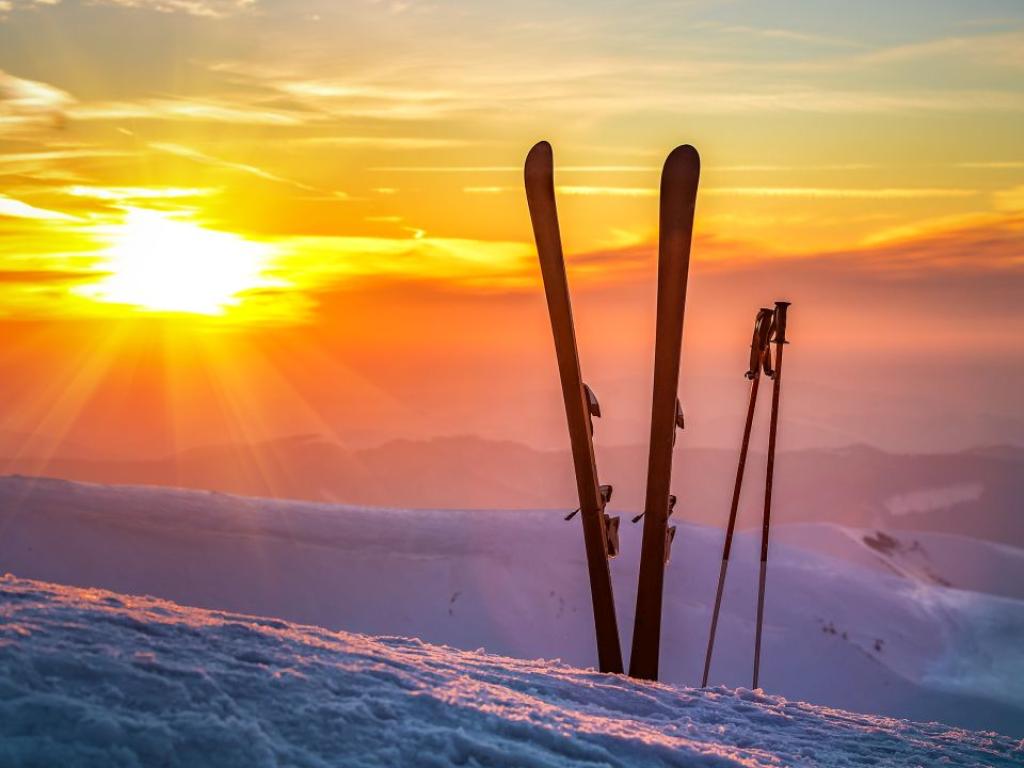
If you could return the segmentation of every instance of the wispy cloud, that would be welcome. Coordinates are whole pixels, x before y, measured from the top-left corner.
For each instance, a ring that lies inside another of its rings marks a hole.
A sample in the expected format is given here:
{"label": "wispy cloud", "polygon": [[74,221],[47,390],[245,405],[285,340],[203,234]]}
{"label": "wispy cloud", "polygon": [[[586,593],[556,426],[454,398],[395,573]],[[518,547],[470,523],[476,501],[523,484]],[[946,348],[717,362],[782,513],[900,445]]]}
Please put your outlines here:
{"label": "wispy cloud", "polygon": [[[415,173],[522,173],[524,167],[517,165],[467,166],[448,166],[424,165],[422,166],[383,166],[373,167],[368,170],[386,172]],[[559,165],[556,170],[560,172],[599,173],[624,173],[647,172],[658,169],[656,165]]]}
{"label": "wispy cloud", "polygon": [[[151,10],[163,13],[183,13],[201,17],[220,18],[241,12],[255,5],[256,0],[91,0],[91,4],[98,5],[118,6],[126,8]],[[0,0],[0,20],[5,12],[60,5],[63,0]]]}
{"label": "wispy cloud", "polygon": [[[596,186],[580,185],[558,185],[555,190],[560,194],[570,196],[638,197],[652,197],[658,194],[658,189],[641,187]],[[520,187],[496,185],[492,186],[463,186],[463,192],[470,194],[494,194],[514,192],[522,192]]]}
{"label": "wispy cloud", "polygon": [[58,127],[66,120],[67,110],[75,103],[75,99],[64,90],[43,82],[21,78],[0,70],[0,128],[37,127],[43,123]]}
{"label": "wispy cloud", "polygon": [[255,165],[223,159],[184,145],[165,142],[151,142],[148,146],[156,150],[204,164],[226,169],[265,180],[290,186],[304,191],[328,194],[339,199],[344,199],[347,194],[337,191],[327,190],[271,172]]}
{"label": "wispy cloud", "polygon": [[291,140],[291,144],[302,145],[332,147],[365,147],[387,149],[406,149],[411,150],[445,148],[466,146],[477,143],[471,140],[439,137],[383,136],[337,136],[325,136],[305,137]]}
{"label": "wispy cloud", "polygon": [[[414,236],[402,238],[360,237],[294,237],[274,241],[277,268],[296,284],[319,290],[334,284],[359,279],[385,280],[390,279],[440,281],[454,286],[499,287],[532,283],[535,277],[531,271],[535,258],[532,244],[517,242],[430,237],[421,230],[407,228]],[[381,220],[396,224],[391,216]]]}
{"label": "wispy cloud", "polygon": [[93,102],[78,105],[68,111],[68,115],[75,120],[90,121],[145,120],[187,121],[291,127],[304,125],[316,117],[305,113],[268,108],[257,104],[247,104],[236,99],[196,98],[148,98],[132,101]]}
{"label": "wispy cloud", "polygon": [[7,217],[28,219],[73,221],[77,218],[63,213],[34,206],[13,198],[0,194],[0,217]]}
{"label": "wispy cloud", "polygon": [[1018,29],[1013,31],[990,34],[938,38],[889,47],[863,54],[859,57],[860,61],[875,64],[884,64],[919,60],[960,58],[991,65],[1014,67],[1024,66],[1024,30]]}
{"label": "wispy cloud", "polygon": [[996,191],[993,195],[995,206],[997,210],[1020,214],[1024,212],[1024,184],[1007,189]]}
{"label": "wispy cloud", "polygon": [[1005,161],[999,161],[965,162],[957,163],[955,167],[977,169],[990,169],[1003,170],[1024,169],[1024,160],[1009,160]]}
{"label": "wispy cloud", "polygon": [[658,191],[652,188],[634,187],[598,186],[576,185],[558,185],[557,191],[564,195],[575,196],[602,196],[625,197],[648,197],[657,196]]}
{"label": "wispy cloud", "polygon": [[835,36],[812,33],[790,28],[760,27],[746,25],[726,24],[710,22],[697,22],[691,26],[695,29],[704,29],[735,36],[749,37],[798,43],[806,43],[831,47],[848,48],[866,48],[866,43],[862,41]]}
{"label": "wispy cloud", "polygon": [[203,188],[195,187],[191,188],[171,187],[112,187],[77,185],[73,185],[63,189],[70,196],[89,198],[106,201],[127,202],[170,200],[176,200],[203,197],[218,194],[221,190],[217,188]]}
{"label": "wispy cloud", "polygon": [[[820,187],[781,187],[761,186],[757,187],[706,187],[700,189],[699,194],[715,196],[798,198],[811,199],[871,199],[888,200],[934,198],[963,198],[981,194],[979,190],[958,188],[842,188]],[[556,192],[570,196],[651,197],[658,196],[658,188],[652,187],[593,186],[583,185],[556,185]],[[472,194],[491,194],[522,191],[518,186],[465,186],[462,191]]]}
{"label": "wispy cloud", "polygon": [[956,188],[839,188],[817,187],[712,187],[702,190],[702,194],[709,195],[752,197],[830,198],[879,199],[957,198],[974,196],[980,194],[979,190]]}

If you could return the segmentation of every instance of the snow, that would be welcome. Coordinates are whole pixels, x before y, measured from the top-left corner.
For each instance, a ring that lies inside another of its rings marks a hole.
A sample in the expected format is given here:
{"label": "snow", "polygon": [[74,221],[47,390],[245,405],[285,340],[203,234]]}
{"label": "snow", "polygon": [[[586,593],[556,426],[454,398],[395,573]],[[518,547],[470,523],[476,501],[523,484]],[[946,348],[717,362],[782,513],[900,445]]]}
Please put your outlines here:
{"label": "snow", "polygon": [[908,493],[895,495],[885,500],[884,505],[889,512],[894,515],[900,515],[946,509],[952,507],[961,502],[977,500],[983,496],[986,487],[980,483],[960,483],[943,487],[918,490]]}
{"label": "snow", "polygon": [[528,661],[433,645],[411,638],[365,636],[226,612],[187,608],[162,600],[30,581],[7,575],[0,580],[0,763],[13,768],[60,765],[101,766],[370,766],[746,766],[1019,766],[1024,759],[1024,743],[1010,737],[839,711],[743,689],[697,690],[600,674],[551,661]]}
{"label": "snow", "polygon": [[[0,481],[0,568],[22,577],[155,596],[184,604],[377,635],[407,635],[468,650],[477,648],[522,659],[559,658],[582,668],[595,664],[592,617],[579,521],[564,524],[561,511],[408,511],[245,498],[196,491],[95,485],[4,477]],[[946,535],[860,530],[831,525],[792,525],[773,528],[760,682],[769,693],[838,708],[1024,736],[1024,552],[1011,547]],[[699,684],[721,551],[722,530],[687,524],[683,510],[667,576],[661,668],[665,682]],[[750,684],[757,571],[758,531],[736,537],[710,681],[733,688]],[[623,648],[629,649],[640,531],[625,520],[622,531],[622,555],[612,563]]]}

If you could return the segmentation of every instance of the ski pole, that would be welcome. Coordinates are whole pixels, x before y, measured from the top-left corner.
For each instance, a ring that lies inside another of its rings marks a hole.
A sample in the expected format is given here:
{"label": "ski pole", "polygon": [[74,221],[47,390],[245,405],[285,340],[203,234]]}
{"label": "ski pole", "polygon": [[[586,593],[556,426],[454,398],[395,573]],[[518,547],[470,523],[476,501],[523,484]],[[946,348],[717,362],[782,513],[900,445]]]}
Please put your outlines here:
{"label": "ski pole", "polygon": [[752,426],[759,386],[761,371],[765,364],[765,356],[768,346],[768,337],[773,309],[761,308],[756,316],[751,343],[750,364],[745,376],[751,381],[749,400],[727,526],[720,571],[710,628],[701,687],[707,686],[725,579],[730,555]]}
{"label": "ski pole", "polygon": [[752,689],[758,689],[761,641],[763,620],[772,490],[774,465],[782,371],[783,349],[786,342],[786,316],[789,302],[776,302],[773,325],[774,331],[773,341],[776,345],[776,358],[772,374],[773,388],[770,422],[761,546],[759,585],[756,623]]}

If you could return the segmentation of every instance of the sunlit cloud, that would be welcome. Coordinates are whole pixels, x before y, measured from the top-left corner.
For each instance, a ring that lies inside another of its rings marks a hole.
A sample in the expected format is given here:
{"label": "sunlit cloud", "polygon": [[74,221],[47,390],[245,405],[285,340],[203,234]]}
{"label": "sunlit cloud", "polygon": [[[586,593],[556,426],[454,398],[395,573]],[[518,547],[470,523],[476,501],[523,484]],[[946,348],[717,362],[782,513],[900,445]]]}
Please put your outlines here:
{"label": "sunlit cloud", "polygon": [[[464,173],[468,174],[487,173],[514,173],[521,174],[523,170],[522,166],[376,166],[370,170],[385,172],[414,173]],[[657,169],[657,166],[623,165],[558,165],[557,172],[590,173],[624,173],[647,172]]]}
{"label": "sunlit cloud", "polygon": [[866,48],[866,43],[860,40],[828,35],[816,34],[793,29],[778,28],[731,24],[722,24],[718,22],[701,22],[693,25],[695,29],[706,29],[730,35],[753,37],[774,40],[780,40],[799,43],[809,43],[831,47],[848,48]]}
{"label": "sunlit cloud", "polygon": [[181,12],[197,16],[219,18],[242,11],[256,4],[256,0],[94,0],[99,3],[132,8],[143,8],[166,13]]}
{"label": "sunlit cloud", "polygon": [[403,238],[359,237],[317,237],[302,236],[273,240],[276,251],[275,267],[281,275],[287,275],[299,285],[316,288],[357,278],[385,279],[390,276],[406,279],[437,280],[465,286],[506,286],[534,282],[534,276],[530,270],[536,258],[532,245],[524,242],[506,242],[422,236]]}
{"label": "sunlit cloud", "polygon": [[[251,164],[225,160],[184,145],[165,142],[153,142],[148,145],[153,149],[204,164],[223,168],[269,181],[294,187],[301,190],[311,192],[324,192],[318,187],[288,178]],[[342,200],[345,196],[344,192],[330,191],[331,195]]]}
{"label": "sunlit cloud", "polygon": [[220,193],[221,189],[213,188],[136,187],[107,187],[74,185],[67,187],[64,191],[71,196],[118,202],[170,200],[204,197]]}
{"label": "sunlit cloud", "polygon": [[438,137],[382,136],[332,136],[323,136],[305,137],[291,140],[291,144],[318,147],[365,147],[377,149],[389,149],[412,150],[462,147],[477,143],[467,139],[444,138]]}
{"label": "sunlit cloud", "polygon": [[[220,18],[243,11],[255,4],[257,0],[91,0],[91,4],[100,5],[118,6],[126,8],[151,10],[164,13],[174,13],[178,12],[201,17]],[[1,0],[0,5],[0,19],[5,11],[30,9],[45,6],[56,6],[61,4],[63,0]]]}
{"label": "sunlit cloud", "polygon": [[1007,189],[999,190],[993,194],[993,198],[996,209],[1000,211],[1013,212],[1024,212],[1024,184]]}
{"label": "sunlit cloud", "polygon": [[951,188],[840,188],[816,187],[714,187],[701,190],[702,194],[711,195],[750,197],[831,198],[867,199],[890,200],[901,199],[960,198],[978,195],[978,190]]}
{"label": "sunlit cloud", "polygon": [[[699,195],[746,197],[819,199],[853,199],[886,200],[971,197],[980,194],[978,190],[951,188],[877,188],[783,187],[708,187],[699,189]],[[568,185],[556,185],[556,192],[567,196],[656,197],[659,189],[652,187],[635,187]],[[493,185],[489,186],[464,186],[463,191],[470,194],[491,194],[521,192],[520,187]]]}
{"label": "sunlit cloud", "polygon": [[992,34],[946,37],[893,46],[863,54],[857,58],[864,62],[877,64],[934,59],[967,59],[993,66],[1024,67],[1024,31],[1017,30]]}
{"label": "sunlit cloud", "polygon": [[16,199],[0,194],[0,217],[6,216],[16,218],[47,220],[62,220],[67,221],[74,220],[75,217],[59,212],[36,207]]}
{"label": "sunlit cloud", "polygon": [[[653,197],[658,195],[657,189],[642,187],[592,186],[586,185],[558,185],[555,190],[560,194],[570,196],[593,197]],[[521,192],[520,187],[493,185],[495,186],[466,186],[462,188],[465,193],[472,194],[492,194]]]}
{"label": "sunlit cloud", "polygon": [[66,111],[73,120],[88,121],[150,120],[226,123],[241,125],[290,126],[302,126],[314,117],[301,112],[271,109],[260,105],[253,105],[227,100],[188,98],[149,98],[136,101],[95,102],[81,103]]}
{"label": "sunlit cloud", "polygon": [[988,212],[969,213],[926,218],[898,224],[873,233],[862,241],[864,246],[871,247],[918,241],[926,241],[930,238],[948,236],[952,233],[976,232],[988,227],[998,230],[1004,230],[1012,225],[1012,220],[1008,220],[1004,214]]}
{"label": "sunlit cloud", "polygon": [[957,167],[975,169],[1013,170],[1020,169],[1024,169],[1024,160],[1009,160],[1005,161],[971,162],[963,162],[955,164]]}
{"label": "sunlit cloud", "polygon": [[15,152],[0,154],[0,173],[7,172],[19,173],[27,170],[33,170],[58,164],[64,165],[69,161],[85,159],[102,159],[130,157],[133,153],[122,150],[96,147],[76,147],[26,152]]}
{"label": "sunlit cloud", "polygon": [[624,197],[652,197],[657,195],[657,190],[651,188],[633,187],[597,186],[577,185],[560,185],[555,189],[562,194],[573,196],[601,196]]}
{"label": "sunlit cloud", "polygon": [[75,99],[65,91],[43,82],[21,78],[0,70],[0,132],[7,128],[31,127],[40,125],[61,126],[66,118],[67,110],[75,103]]}

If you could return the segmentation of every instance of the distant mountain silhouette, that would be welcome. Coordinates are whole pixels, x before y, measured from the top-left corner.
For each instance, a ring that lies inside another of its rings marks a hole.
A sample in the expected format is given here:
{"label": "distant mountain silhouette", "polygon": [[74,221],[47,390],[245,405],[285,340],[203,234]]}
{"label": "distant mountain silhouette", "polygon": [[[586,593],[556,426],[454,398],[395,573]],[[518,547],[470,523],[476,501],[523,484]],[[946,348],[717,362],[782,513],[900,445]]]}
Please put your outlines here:
{"label": "distant mountain silhouette", "polygon": [[[427,441],[399,440],[355,451],[316,436],[297,436],[251,446],[227,444],[195,448],[157,460],[127,461],[68,457],[0,459],[0,469],[6,474],[44,475],[91,482],[176,486],[250,495],[412,508],[515,508],[572,509],[576,504],[574,479],[569,451],[542,451],[513,442],[491,441],[472,436],[443,437]],[[826,521],[863,527],[927,530],[956,533],[1024,546],[1024,517],[1018,513],[1024,493],[1024,447],[996,446],[949,454],[890,454],[865,445],[844,448],[787,451],[777,458],[775,520],[785,521]],[[734,451],[696,448],[677,451],[674,488],[681,498],[677,513],[689,521],[724,526],[736,458]],[[632,512],[642,506],[647,450],[642,446],[598,447],[600,478],[616,486],[612,508]],[[738,523],[742,528],[759,524],[764,456],[751,454]]]}

